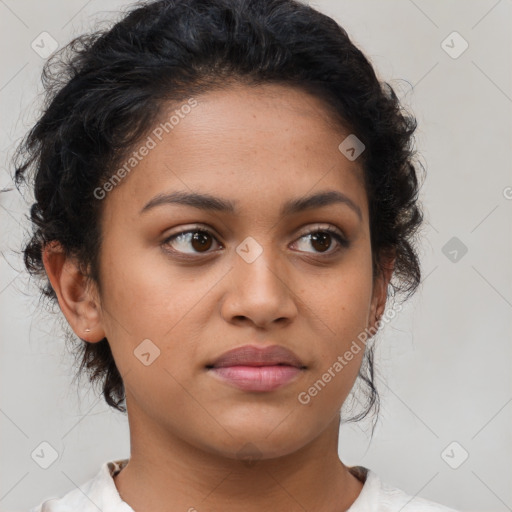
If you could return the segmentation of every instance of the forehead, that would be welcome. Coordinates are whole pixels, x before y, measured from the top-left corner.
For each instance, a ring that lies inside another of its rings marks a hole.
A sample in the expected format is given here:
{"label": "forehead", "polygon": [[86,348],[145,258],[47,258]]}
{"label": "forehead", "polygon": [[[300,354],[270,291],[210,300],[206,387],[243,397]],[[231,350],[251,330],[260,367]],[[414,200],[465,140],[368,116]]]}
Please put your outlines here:
{"label": "forehead", "polygon": [[[238,85],[202,94],[179,103],[167,104],[146,137],[133,148],[139,154],[136,164],[110,195],[108,202],[112,208],[119,208],[122,203],[125,209],[131,206],[139,212],[150,198],[159,193],[177,190],[212,194],[233,200],[240,209],[251,204],[258,207],[275,205],[276,212],[286,200],[311,194],[316,190],[335,189],[345,193],[358,203],[363,211],[367,209],[362,167],[355,161],[351,161],[337,148],[350,133],[338,123],[322,100],[299,89],[275,84],[255,86]],[[141,151],[144,146],[151,149]]]}

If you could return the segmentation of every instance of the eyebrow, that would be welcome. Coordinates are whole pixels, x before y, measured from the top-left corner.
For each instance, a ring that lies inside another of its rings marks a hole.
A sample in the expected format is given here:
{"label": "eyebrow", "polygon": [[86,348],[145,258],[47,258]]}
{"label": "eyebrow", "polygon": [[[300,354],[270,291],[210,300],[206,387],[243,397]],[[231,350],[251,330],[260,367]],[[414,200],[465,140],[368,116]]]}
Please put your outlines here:
{"label": "eyebrow", "polygon": [[[140,215],[158,206],[168,204],[178,204],[188,206],[207,211],[212,211],[229,213],[234,214],[237,212],[235,202],[210,195],[201,193],[177,191],[167,194],[159,194],[151,199],[141,210]],[[338,191],[330,191],[324,191],[308,196],[287,201],[283,206],[280,213],[281,216],[288,216],[308,210],[319,208],[336,204],[344,204],[351,208],[358,216],[362,221],[362,213],[360,208],[354,201],[344,194]]]}

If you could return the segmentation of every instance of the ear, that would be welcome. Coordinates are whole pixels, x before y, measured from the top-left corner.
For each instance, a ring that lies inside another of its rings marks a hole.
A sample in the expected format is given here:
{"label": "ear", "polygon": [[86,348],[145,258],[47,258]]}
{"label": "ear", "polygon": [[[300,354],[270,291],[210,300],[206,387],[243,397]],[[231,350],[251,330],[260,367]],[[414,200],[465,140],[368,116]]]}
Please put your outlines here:
{"label": "ear", "polygon": [[[80,272],[77,261],[73,258],[67,256],[61,245],[56,240],[44,245],[42,256],[44,266],[53,289],[57,296],[60,308],[74,332],[83,340],[94,343],[102,340],[105,336],[101,321],[99,298],[85,276]],[[86,328],[91,330],[86,332]]]}
{"label": "ear", "polygon": [[381,272],[375,277],[374,282],[372,301],[370,309],[369,326],[377,329],[376,324],[384,313],[387,299],[387,294],[388,286],[392,276],[396,259],[395,250],[382,254],[381,259]]}

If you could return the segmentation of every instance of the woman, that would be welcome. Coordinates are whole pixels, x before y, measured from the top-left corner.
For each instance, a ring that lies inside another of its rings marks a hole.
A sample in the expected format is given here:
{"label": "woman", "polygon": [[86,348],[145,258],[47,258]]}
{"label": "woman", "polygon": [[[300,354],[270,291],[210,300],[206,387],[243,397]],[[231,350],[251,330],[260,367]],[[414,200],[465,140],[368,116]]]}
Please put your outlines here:
{"label": "woman", "polygon": [[24,250],[27,269],[44,278],[43,293],[58,305],[80,342],[81,369],[101,384],[107,404],[129,415],[131,458],[105,462],[97,476],[61,498],[42,502],[34,511],[86,510],[121,511],[164,510],[299,510],[364,512],[386,510],[449,511],[446,507],[387,486],[369,468],[346,466],[338,457],[340,411],[358,376],[367,389],[365,411],[348,421],[358,421],[379,407],[373,381],[373,336],[383,321],[389,292],[409,297],[421,281],[414,237],[422,220],[412,146],[415,119],[404,112],[390,86],[379,82],[370,63],[332,19],[295,0],[162,0],[138,6],[110,30],[80,37],[46,67],[47,108],[18,151],[17,184],[34,172],[33,238]]}

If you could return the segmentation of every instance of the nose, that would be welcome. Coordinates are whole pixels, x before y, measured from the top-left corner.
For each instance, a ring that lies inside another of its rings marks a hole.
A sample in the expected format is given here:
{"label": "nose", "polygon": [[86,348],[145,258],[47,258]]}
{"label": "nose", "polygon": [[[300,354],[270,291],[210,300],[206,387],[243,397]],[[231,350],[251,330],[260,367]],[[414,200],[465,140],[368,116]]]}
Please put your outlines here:
{"label": "nose", "polygon": [[226,290],[221,307],[221,313],[226,322],[240,324],[252,324],[259,328],[268,328],[274,324],[288,325],[297,315],[296,294],[290,281],[291,272],[285,268],[286,262],[278,260],[277,256],[270,249],[265,249],[254,261],[250,262],[236,254],[234,258],[234,266],[227,277]]}

